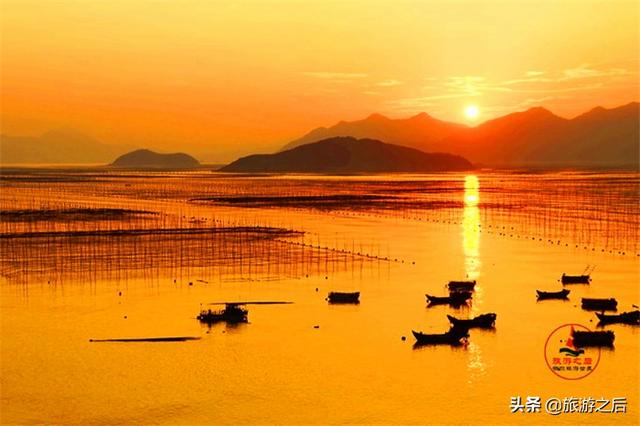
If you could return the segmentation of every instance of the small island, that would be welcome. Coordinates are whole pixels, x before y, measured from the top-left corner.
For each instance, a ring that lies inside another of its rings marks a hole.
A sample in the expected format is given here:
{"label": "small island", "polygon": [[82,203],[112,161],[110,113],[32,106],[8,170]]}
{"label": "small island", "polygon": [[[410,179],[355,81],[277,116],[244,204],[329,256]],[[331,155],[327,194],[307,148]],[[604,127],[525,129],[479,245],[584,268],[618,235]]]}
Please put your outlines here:
{"label": "small island", "polygon": [[176,153],[164,154],[145,149],[139,149],[120,156],[110,165],[111,167],[124,168],[143,168],[166,169],[187,169],[200,167],[200,162],[188,154],[182,153]]}
{"label": "small island", "polygon": [[412,148],[385,143],[375,139],[357,139],[353,137],[334,137],[273,154],[260,154],[243,157],[220,169],[224,172],[253,172],[257,173],[282,172],[305,173],[371,173],[460,171],[473,169],[473,165],[463,157],[445,153],[428,153]]}

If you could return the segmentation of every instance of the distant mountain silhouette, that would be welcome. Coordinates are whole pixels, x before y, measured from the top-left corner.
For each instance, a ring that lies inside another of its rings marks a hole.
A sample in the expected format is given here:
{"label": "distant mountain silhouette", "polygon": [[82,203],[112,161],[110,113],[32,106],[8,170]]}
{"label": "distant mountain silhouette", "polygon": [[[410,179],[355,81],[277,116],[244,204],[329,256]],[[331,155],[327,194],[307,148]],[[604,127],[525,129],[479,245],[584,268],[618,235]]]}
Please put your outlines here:
{"label": "distant mountain silhouette", "polygon": [[511,114],[485,122],[474,128],[436,120],[425,114],[420,114],[408,119],[394,120],[375,114],[364,120],[340,123],[330,128],[320,128],[289,144],[285,148],[311,142],[328,137],[341,136],[368,137],[428,151],[448,152],[462,156],[477,164],[508,166],[534,165],[541,166],[569,166],[573,165],[594,166],[637,166],[640,162],[640,106],[636,101],[626,105],[611,109],[599,107],[572,119],[561,118],[547,110],[539,107]]}
{"label": "distant mountain silhouette", "polygon": [[229,172],[289,172],[312,173],[362,173],[451,171],[468,170],[473,168],[470,162],[461,157],[443,153],[427,153],[411,148],[386,143],[371,139],[358,139],[351,137],[335,137],[304,145],[285,151],[273,154],[253,155],[241,158],[219,170]]}
{"label": "distant mountain silhouette", "polygon": [[409,146],[422,150],[439,151],[439,149],[431,149],[441,141],[455,132],[466,127],[464,125],[437,120],[424,112],[406,119],[391,119],[379,114],[373,114],[363,120],[348,122],[342,121],[330,128],[321,127],[314,130],[301,138],[286,145],[283,150],[289,149],[312,142],[338,136],[351,136],[357,138],[374,138],[388,143]]}
{"label": "distant mountain silhouette", "polygon": [[193,157],[187,154],[181,153],[164,154],[155,152],[145,149],[141,149],[123,155],[117,158],[110,166],[124,168],[151,168],[174,169],[195,168],[200,166],[200,163]]}
{"label": "distant mountain silhouette", "polygon": [[542,108],[534,108],[488,121],[474,128],[465,129],[446,138],[443,142],[452,152],[467,156],[474,161],[487,164],[510,165],[580,165],[603,166],[636,165],[640,162],[640,108],[638,103],[632,103],[627,105],[612,109],[597,108],[572,119],[564,119]]}
{"label": "distant mountain silhouette", "polygon": [[119,145],[107,145],[91,137],[71,129],[57,129],[36,137],[0,135],[0,163],[6,164],[29,163],[65,163],[69,164],[78,163],[96,163],[103,164],[118,155],[132,149],[134,147]]}

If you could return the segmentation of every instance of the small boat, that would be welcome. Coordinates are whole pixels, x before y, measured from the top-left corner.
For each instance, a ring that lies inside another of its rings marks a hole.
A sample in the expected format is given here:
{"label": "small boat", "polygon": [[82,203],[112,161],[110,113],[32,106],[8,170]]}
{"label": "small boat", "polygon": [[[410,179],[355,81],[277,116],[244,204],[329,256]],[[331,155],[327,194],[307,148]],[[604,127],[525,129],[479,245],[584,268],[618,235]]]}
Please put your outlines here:
{"label": "small boat", "polygon": [[601,324],[613,324],[617,323],[633,325],[640,325],[640,311],[636,310],[637,311],[626,312],[619,314],[615,314],[611,315],[602,313],[596,313],[596,317],[597,316]]}
{"label": "small boat", "polygon": [[582,309],[589,310],[597,310],[601,311],[608,310],[617,310],[617,301],[613,298],[582,298]]}
{"label": "small boat", "polygon": [[447,314],[447,317],[454,327],[464,328],[468,329],[473,328],[494,328],[497,315],[494,313],[488,313],[477,316],[472,319],[459,319]]}
{"label": "small boat", "polygon": [[345,304],[349,303],[354,304],[359,304],[359,298],[360,292],[329,292],[327,299],[329,303],[340,304]]}
{"label": "small boat", "polygon": [[214,310],[210,309],[202,310],[196,318],[200,321],[209,324],[220,322],[234,323],[247,322],[248,310],[241,307],[241,304],[237,303],[226,303],[224,309],[220,310]]}
{"label": "small boat", "polygon": [[447,296],[434,296],[427,294],[425,295],[428,301],[429,305],[449,304],[450,305],[457,306],[465,304],[468,300],[472,298],[471,292],[459,291],[461,292],[452,292]]}
{"label": "small boat", "polygon": [[450,291],[473,291],[476,284],[476,280],[472,280],[470,281],[450,281],[447,286]]}
{"label": "small boat", "polygon": [[591,280],[590,276],[589,274],[575,275],[567,275],[563,273],[561,279],[562,284],[589,284]]}
{"label": "small boat", "polygon": [[580,348],[585,347],[597,347],[601,346],[612,347],[615,337],[613,331],[573,331],[573,343],[576,347]]}
{"label": "small boat", "polygon": [[549,292],[537,290],[536,291],[538,299],[542,300],[543,299],[567,299],[568,296],[570,292],[570,290],[564,289],[556,292]]}
{"label": "small boat", "polygon": [[427,334],[411,330],[416,340],[416,344],[422,345],[431,344],[441,344],[460,345],[463,339],[469,338],[468,330],[462,328],[452,327],[450,330],[442,334]]}

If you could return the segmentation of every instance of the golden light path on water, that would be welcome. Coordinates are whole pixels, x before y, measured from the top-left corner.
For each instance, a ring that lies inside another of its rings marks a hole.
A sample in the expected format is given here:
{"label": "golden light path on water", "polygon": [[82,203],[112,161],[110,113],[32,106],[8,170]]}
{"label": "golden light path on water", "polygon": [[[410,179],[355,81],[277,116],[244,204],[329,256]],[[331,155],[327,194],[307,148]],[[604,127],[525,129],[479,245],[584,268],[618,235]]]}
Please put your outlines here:
{"label": "golden light path on water", "polygon": [[[480,217],[478,204],[480,199],[479,180],[477,176],[473,175],[469,175],[465,177],[464,186],[464,203],[462,227],[462,236],[464,259],[466,278],[470,280],[475,280],[479,278],[481,265],[480,256]],[[482,352],[480,346],[471,342],[468,348],[469,354],[468,367],[471,373],[469,377],[469,383],[473,382],[475,378],[485,375],[485,366],[482,357]],[[470,317],[480,314],[479,310],[482,303],[482,288],[481,283],[475,287],[474,302],[470,311]]]}
{"label": "golden light path on water", "polygon": [[468,279],[473,280],[478,278],[481,264],[479,256],[480,236],[480,217],[478,204],[479,202],[479,181],[476,175],[470,175],[465,177],[464,190],[464,206],[462,226],[463,246],[465,261],[465,271]]}

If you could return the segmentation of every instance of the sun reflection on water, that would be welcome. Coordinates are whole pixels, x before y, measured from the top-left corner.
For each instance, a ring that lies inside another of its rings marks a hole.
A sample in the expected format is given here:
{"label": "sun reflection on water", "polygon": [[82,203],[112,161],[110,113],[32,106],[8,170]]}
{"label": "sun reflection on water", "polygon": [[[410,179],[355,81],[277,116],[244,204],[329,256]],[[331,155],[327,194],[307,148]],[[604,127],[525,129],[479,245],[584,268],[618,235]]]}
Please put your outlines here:
{"label": "sun reflection on water", "polygon": [[[465,176],[464,189],[464,205],[462,227],[463,247],[465,267],[465,271],[467,279],[474,280],[479,277],[481,264],[480,257],[480,214],[478,205],[480,200],[479,193],[479,180],[477,176],[473,175]],[[472,342],[468,347],[469,357],[467,365],[471,373],[469,380],[470,384],[476,378],[485,375],[485,366],[480,347]],[[483,293],[481,284],[476,286],[473,303],[470,313],[470,317],[480,314]]]}
{"label": "sun reflection on water", "polygon": [[463,246],[465,261],[465,271],[468,279],[478,279],[481,264],[479,256],[480,236],[480,216],[478,204],[479,202],[479,181],[476,175],[470,175],[465,177],[464,190],[464,206],[462,226]]}

